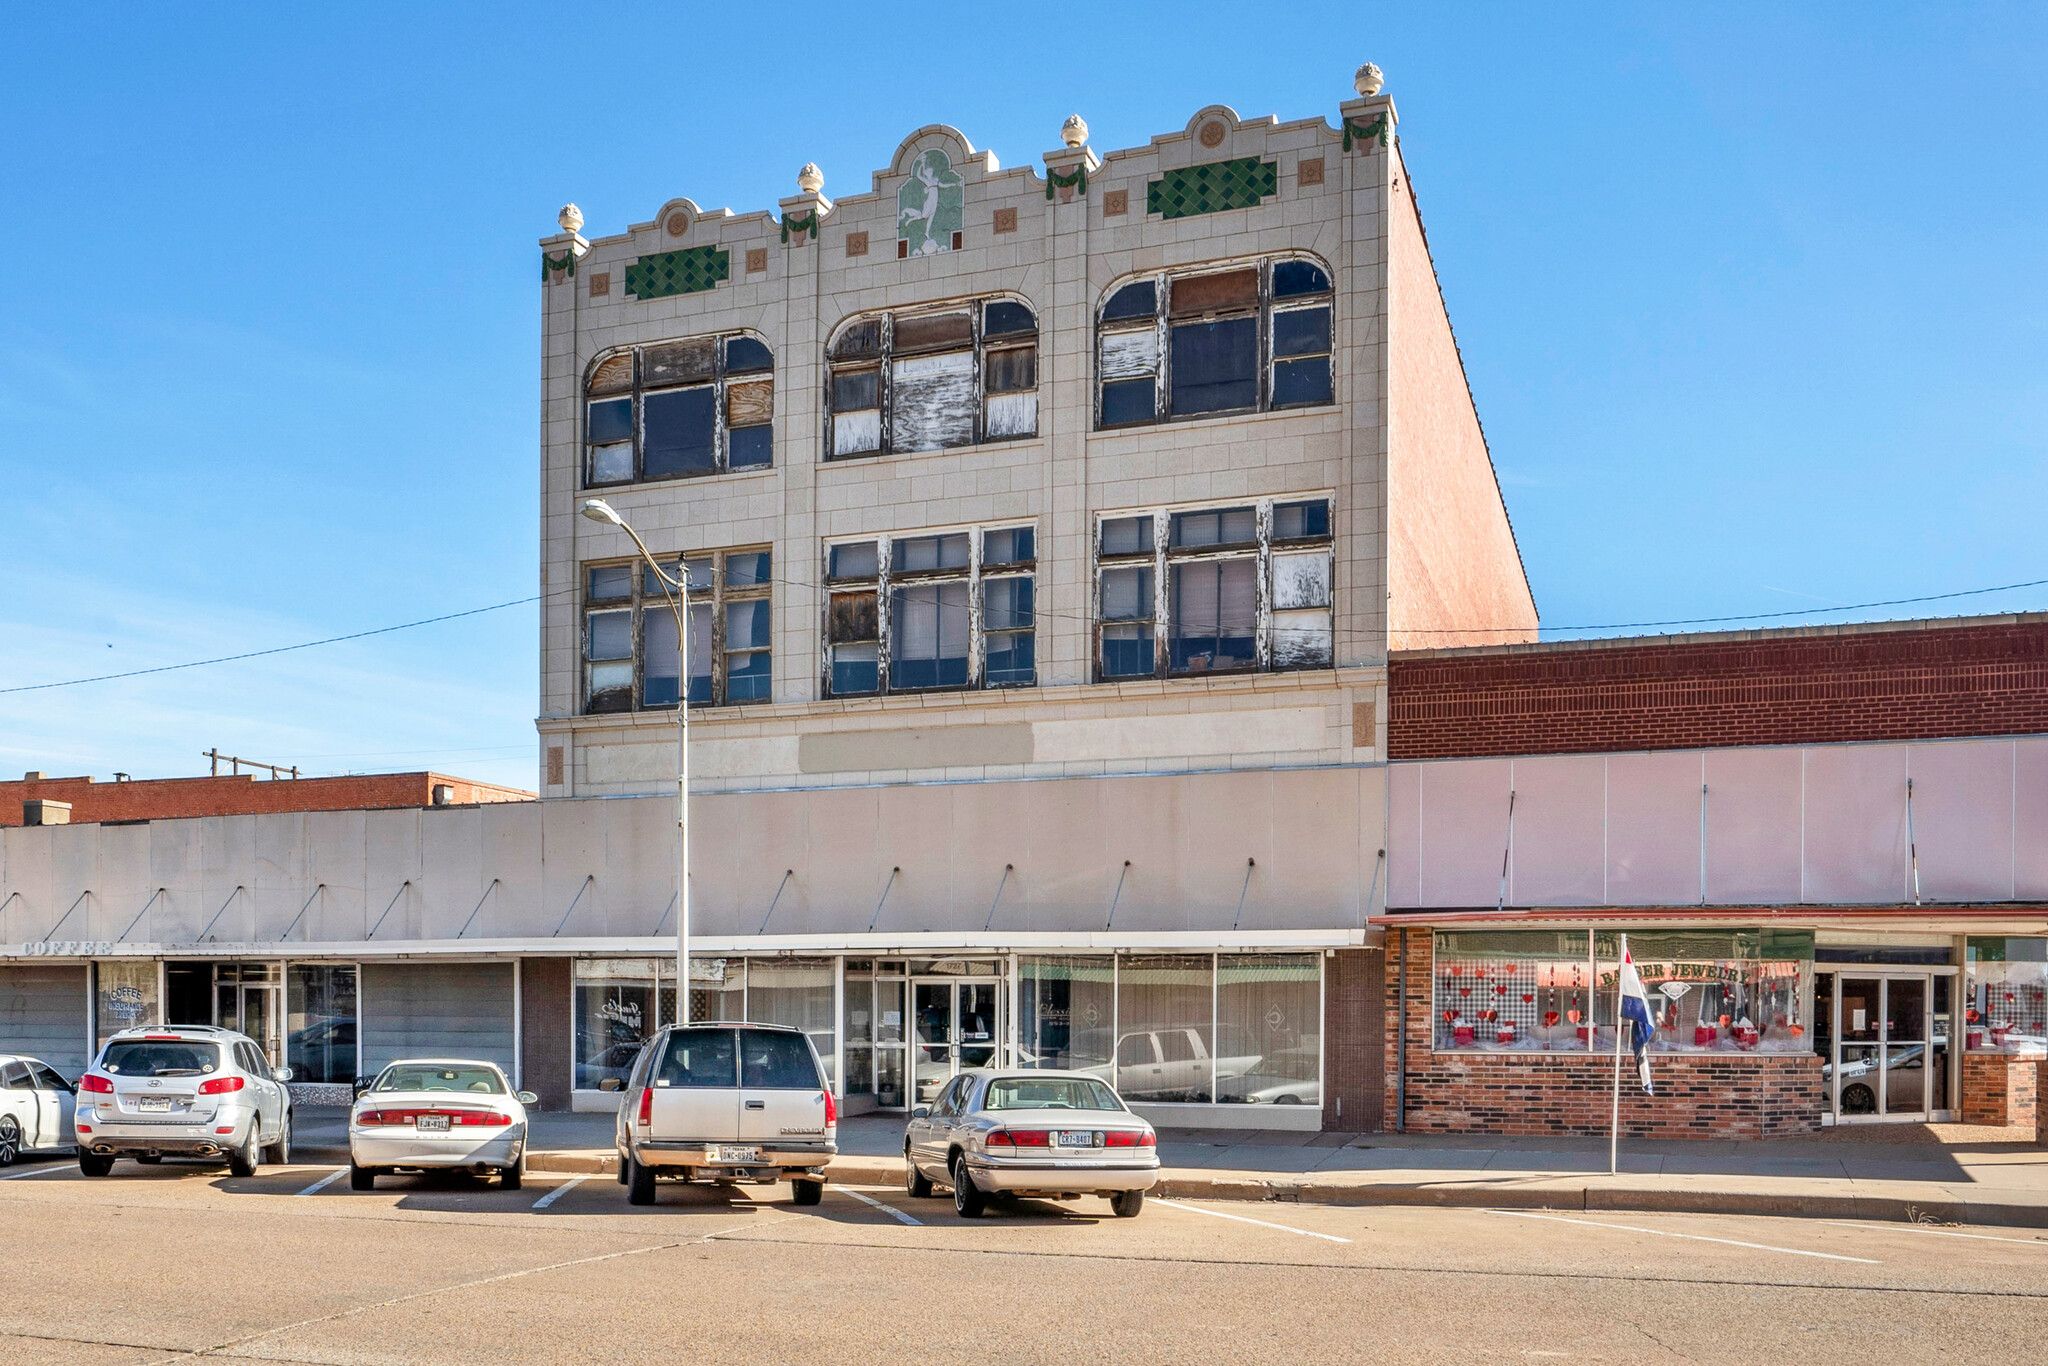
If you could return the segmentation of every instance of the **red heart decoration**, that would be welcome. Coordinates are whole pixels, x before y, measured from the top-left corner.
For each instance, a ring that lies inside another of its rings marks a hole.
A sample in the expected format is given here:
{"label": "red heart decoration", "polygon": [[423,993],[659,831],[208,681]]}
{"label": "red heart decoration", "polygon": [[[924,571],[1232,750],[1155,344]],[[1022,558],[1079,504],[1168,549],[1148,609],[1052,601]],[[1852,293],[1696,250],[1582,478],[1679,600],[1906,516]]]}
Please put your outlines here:
{"label": "red heart decoration", "polygon": [[1497,984],[1494,989],[1496,995],[1506,995],[1506,986]]}
{"label": "red heart decoration", "polygon": [[1534,997],[1534,993],[1524,993],[1521,998],[1524,1004],[1533,1003]]}
{"label": "red heart decoration", "polygon": [[1461,996],[1469,997],[1470,993],[1470,987],[1460,988],[1460,992]]}
{"label": "red heart decoration", "polygon": [[1552,1010],[1545,1012],[1544,1019],[1546,1026],[1553,1026],[1559,1021],[1559,1012]]}
{"label": "red heart decoration", "polygon": [[1443,1017],[1446,1022],[1453,1022],[1459,1013],[1454,1009],[1448,1009],[1443,1012]]}

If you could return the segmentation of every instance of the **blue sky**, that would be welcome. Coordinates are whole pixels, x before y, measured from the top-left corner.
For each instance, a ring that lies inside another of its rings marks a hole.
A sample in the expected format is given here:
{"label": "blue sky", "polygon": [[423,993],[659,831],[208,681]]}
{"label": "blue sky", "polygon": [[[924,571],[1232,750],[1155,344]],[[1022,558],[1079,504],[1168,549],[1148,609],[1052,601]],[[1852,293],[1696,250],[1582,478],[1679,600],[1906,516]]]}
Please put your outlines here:
{"label": "blue sky", "polygon": [[[920,36],[908,16],[794,4],[691,8],[495,6],[322,10],[39,7],[14,13],[0,57],[0,196],[10,224],[0,315],[0,688],[289,644],[528,596],[537,583],[537,240],[566,199],[611,234],[677,195],[742,211],[772,208],[808,159],[837,187],[860,186],[915,126],[949,121],[1012,165],[1034,163],[1069,112],[1085,114],[1098,147],[1133,145],[1217,101],[1248,115],[1331,116],[1362,59],[1382,65],[1463,354],[1544,620],[1555,628],[1791,610],[1822,620],[2048,607],[2048,587],[1856,615],[1828,607],[2048,578],[2041,519],[2048,492],[2048,12],[2040,6],[1149,6],[957,11]],[[521,607],[339,646],[151,677],[0,696],[0,772],[191,774],[209,747],[327,772],[427,767],[533,786],[536,613]]]}

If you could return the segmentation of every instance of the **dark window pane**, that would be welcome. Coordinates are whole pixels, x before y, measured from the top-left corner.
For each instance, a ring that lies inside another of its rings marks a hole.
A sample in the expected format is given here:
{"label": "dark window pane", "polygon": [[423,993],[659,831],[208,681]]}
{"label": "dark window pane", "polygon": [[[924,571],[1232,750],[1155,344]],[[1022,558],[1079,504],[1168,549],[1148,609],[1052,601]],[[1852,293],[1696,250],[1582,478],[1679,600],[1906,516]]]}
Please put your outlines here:
{"label": "dark window pane", "polygon": [[1152,318],[1156,312],[1156,282],[1147,280],[1126,285],[1117,291],[1105,306],[1101,316],[1104,321],[1137,318]]}
{"label": "dark window pane", "polygon": [[708,386],[645,395],[644,471],[648,479],[706,472],[714,468],[714,442],[715,390]]}
{"label": "dark window pane", "polygon": [[632,402],[630,398],[621,398],[589,403],[589,428],[588,439],[592,445],[631,440],[633,434],[632,421]]}
{"label": "dark window pane", "polygon": [[1102,629],[1102,672],[1105,677],[1151,676],[1155,671],[1153,627],[1148,623],[1141,625],[1111,626],[1106,624]]}
{"label": "dark window pane", "polygon": [[[665,676],[647,675],[643,681],[643,705],[649,707],[673,707],[677,701],[677,679],[672,671],[674,666],[670,663],[671,672]],[[692,705],[707,704],[710,699],[708,679],[701,680],[703,687],[703,696],[698,695],[699,679],[692,678]]]}
{"label": "dark window pane", "polygon": [[1030,526],[989,531],[984,534],[983,551],[983,564],[989,566],[1028,562],[1035,559],[1035,530]]}
{"label": "dark window pane", "polygon": [[970,549],[968,533],[954,533],[945,535],[898,539],[892,545],[892,571],[907,572],[945,568],[965,568],[969,562]]}
{"label": "dark window pane", "polygon": [[1330,403],[1333,398],[1330,364],[1328,356],[1275,363],[1272,402],[1275,407],[1299,404]]}
{"label": "dark window pane", "polygon": [[623,660],[632,658],[632,634],[631,613],[627,611],[591,612],[588,617],[588,637],[585,656],[591,660]]}
{"label": "dark window pane", "polygon": [[1156,385],[1152,378],[1106,382],[1102,387],[1102,422],[1104,426],[1112,426],[1151,422],[1155,420]]}
{"label": "dark window pane", "polygon": [[1153,546],[1153,520],[1149,515],[1106,519],[1101,524],[1100,552],[1105,555],[1152,552]]}
{"label": "dark window pane", "polygon": [[711,379],[715,372],[717,345],[713,339],[695,341],[647,348],[642,352],[642,389],[652,389]]}
{"label": "dark window pane", "polygon": [[1026,347],[988,353],[985,359],[985,390],[990,394],[1028,391],[1035,388],[1035,348]]}
{"label": "dark window pane", "polygon": [[690,592],[695,593],[709,592],[713,586],[715,567],[713,559],[709,555],[684,559],[681,566],[681,572],[677,577],[683,580]]}
{"label": "dark window pane", "polygon": [[806,1039],[801,1034],[742,1029],[740,1033],[741,1085],[746,1088],[812,1090],[822,1089],[822,1080]]}
{"label": "dark window pane", "polygon": [[1173,281],[1170,293],[1170,317],[1181,318],[1250,309],[1256,306],[1258,295],[1258,273],[1255,268],[1219,274],[1181,278]]}
{"label": "dark window pane", "polygon": [[729,554],[726,559],[726,583],[729,588],[768,584],[772,576],[770,551]]}
{"label": "dark window pane", "polygon": [[1330,283],[1326,273],[1317,265],[1304,261],[1284,261],[1274,264],[1272,290],[1275,299],[1329,291]]}
{"label": "dark window pane", "polygon": [[836,373],[832,378],[833,412],[868,411],[878,406],[879,371],[869,370]]}
{"label": "dark window pane", "polygon": [[591,567],[588,571],[588,596],[592,601],[625,598],[630,596],[631,590],[632,566],[628,565]]}
{"label": "dark window pane", "polygon": [[968,625],[968,584],[962,582],[923,585],[895,590],[891,597],[891,687],[913,688],[959,686],[966,682],[969,634]]}
{"label": "dark window pane", "polygon": [[726,341],[726,370],[728,374],[751,373],[772,369],[772,354],[769,348],[759,340],[747,337],[732,337]]}
{"label": "dark window pane", "polygon": [[1134,567],[1103,569],[1101,577],[1101,612],[1104,621],[1151,620],[1155,609],[1152,573],[1150,567]]}
{"label": "dark window pane", "polygon": [[1277,504],[1274,509],[1273,536],[1277,539],[1294,539],[1306,537],[1320,537],[1329,535],[1329,504],[1325,499],[1309,502]]}
{"label": "dark window pane", "polygon": [[761,650],[732,656],[728,660],[727,697],[729,702],[765,700],[770,697],[771,675],[771,651]]}
{"label": "dark window pane", "polygon": [[1272,320],[1274,352],[1276,356],[1301,356],[1325,353],[1330,350],[1330,310],[1326,307],[1275,312]]}
{"label": "dark window pane", "polygon": [[728,430],[729,464],[731,468],[750,468],[766,466],[772,464],[773,448],[773,428],[769,425],[762,425]]}
{"label": "dark window pane", "polygon": [[1026,305],[1012,301],[992,301],[984,307],[984,337],[995,337],[1034,332],[1036,328],[1035,317]]}
{"label": "dark window pane", "polygon": [[666,608],[654,607],[644,612],[642,619],[642,705],[655,706],[673,705],[676,701],[680,665],[675,614]]}
{"label": "dark window pane", "polygon": [[878,573],[877,544],[871,540],[831,546],[829,557],[828,578],[850,578],[873,577]]}
{"label": "dark window pane", "polygon": [[1169,666],[1176,672],[1218,670],[1245,666],[1254,661],[1256,560],[1247,558],[1173,566],[1171,586],[1172,633],[1170,639]]}
{"label": "dark window pane", "polygon": [[833,648],[832,693],[840,696],[875,692],[878,687],[878,658],[875,645],[840,645]]}
{"label": "dark window pane", "polygon": [[1176,325],[1172,330],[1171,375],[1171,413],[1180,415],[1250,408],[1257,403],[1257,330],[1255,318],[1239,318],[1215,322]]}
{"label": "dark window pane", "polygon": [[1169,544],[1176,548],[1194,548],[1252,543],[1256,538],[1256,524],[1254,508],[1242,507],[1172,514]]}
{"label": "dark window pane", "polygon": [[984,625],[986,630],[996,631],[1028,628],[1034,624],[1034,581],[1030,576],[989,580],[984,583]]}
{"label": "dark window pane", "polygon": [[726,649],[731,650],[744,650],[770,646],[771,618],[769,601],[763,600],[728,604],[726,611]]}
{"label": "dark window pane", "polygon": [[830,355],[834,359],[875,356],[881,354],[881,317],[871,317],[849,324],[831,344]]}
{"label": "dark window pane", "polygon": [[732,1030],[685,1029],[674,1032],[650,1081],[656,1087],[730,1089],[736,1084],[734,1035]]}
{"label": "dark window pane", "polygon": [[1035,681],[1035,639],[1032,633],[1022,631],[988,635],[987,640],[986,682],[994,686],[1029,684]]}

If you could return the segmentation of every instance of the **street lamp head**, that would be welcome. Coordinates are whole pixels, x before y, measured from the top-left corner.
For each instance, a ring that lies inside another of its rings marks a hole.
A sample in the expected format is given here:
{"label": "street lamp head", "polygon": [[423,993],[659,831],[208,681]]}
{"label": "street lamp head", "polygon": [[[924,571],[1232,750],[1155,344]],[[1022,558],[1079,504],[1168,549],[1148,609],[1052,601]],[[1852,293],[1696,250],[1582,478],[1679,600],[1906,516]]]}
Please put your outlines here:
{"label": "street lamp head", "polygon": [[585,499],[580,508],[582,516],[600,523],[616,526],[624,526],[623,520],[605,500],[597,498]]}

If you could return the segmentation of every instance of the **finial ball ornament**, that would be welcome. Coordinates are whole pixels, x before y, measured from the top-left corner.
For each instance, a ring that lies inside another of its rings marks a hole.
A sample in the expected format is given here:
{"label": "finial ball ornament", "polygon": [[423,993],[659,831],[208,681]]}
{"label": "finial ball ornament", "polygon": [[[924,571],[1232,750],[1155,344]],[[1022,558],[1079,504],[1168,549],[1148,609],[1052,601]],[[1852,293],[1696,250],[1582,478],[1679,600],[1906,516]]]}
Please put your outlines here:
{"label": "finial ball ornament", "polygon": [[1088,138],[1088,127],[1084,119],[1079,114],[1073,114],[1066,119],[1061,128],[1061,137],[1064,144],[1071,148],[1077,148],[1085,145]]}
{"label": "finial ball ornament", "polygon": [[1374,63],[1368,62],[1357,69],[1354,79],[1354,86],[1358,94],[1363,97],[1370,97],[1379,93],[1383,86],[1383,73]]}
{"label": "finial ball ornament", "polygon": [[565,233],[575,234],[579,232],[585,221],[584,216],[578,206],[573,203],[563,205],[558,214],[558,224]]}
{"label": "finial ball ornament", "polygon": [[797,183],[801,191],[808,194],[814,194],[821,191],[824,183],[824,177],[819,167],[814,163],[806,163],[798,173]]}

